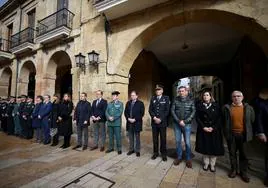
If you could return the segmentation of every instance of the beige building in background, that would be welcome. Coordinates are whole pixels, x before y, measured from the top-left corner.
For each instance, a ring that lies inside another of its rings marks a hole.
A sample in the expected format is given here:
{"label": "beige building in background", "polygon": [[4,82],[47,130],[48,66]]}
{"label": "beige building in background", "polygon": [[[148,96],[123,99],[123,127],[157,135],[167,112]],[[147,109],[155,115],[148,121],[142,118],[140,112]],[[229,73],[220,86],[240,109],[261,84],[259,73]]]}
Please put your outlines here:
{"label": "beige building in background", "polygon": [[[94,99],[94,91],[101,89],[109,101],[111,91],[118,89],[121,93],[120,98],[125,102],[128,98],[129,90],[136,89],[147,108],[156,83],[164,83],[167,94],[171,93],[173,83],[180,78],[195,75],[207,75],[218,76],[225,82],[228,90],[238,87],[242,89],[247,88],[247,98],[253,98],[257,87],[254,82],[262,80],[266,74],[267,81],[268,27],[268,0],[234,0],[230,1],[200,0],[96,0],[10,0],[0,8],[0,36],[1,40],[0,63],[0,97],[6,97],[12,95],[38,95],[71,92],[74,102],[78,101],[80,92],[87,92],[90,100]],[[88,53],[94,50],[99,54],[99,60],[97,65],[89,64]],[[85,72],[77,66],[75,55],[80,53],[85,56]],[[247,48],[243,48],[244,35],[248,37]],[[150,119],[147,112],[145,119],[146,124],[149,124]],[[231,70],[228,74],[222,73],[223,70]],[[243,81],[244,75],[248,78]],[[252,52],[250,58],[248,51]],[[258,59],[257,65],[254,60]]]}

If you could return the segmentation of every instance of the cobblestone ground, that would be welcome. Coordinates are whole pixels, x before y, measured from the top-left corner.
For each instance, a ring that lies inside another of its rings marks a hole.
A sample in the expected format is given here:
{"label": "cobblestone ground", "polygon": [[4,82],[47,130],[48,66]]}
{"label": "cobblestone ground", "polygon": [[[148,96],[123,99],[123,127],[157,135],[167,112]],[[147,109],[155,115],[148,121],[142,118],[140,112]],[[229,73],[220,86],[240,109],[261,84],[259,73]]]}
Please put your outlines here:
{"label": "cobblestone ground", "polygon": [[[45,187],[49,188],[60,187],[115,187],[130,188],[134,187],[143,188],[157,187],[170,188],[176,187],[183,188],[215,188],[213,187],[234,188],[245,187],[259,188],[263,187],[262,178],[263,173],[260,173],[254,169],[250,171],[251,182],[248,184],[242,182],[240,178],[230,179],[227,177],[228,167],[228,161],[225,156],[219,159],[216,173],[206,172],[202,170],[201,161],[201,155],[194,153],[193,164],[193,169],[187,169],[184,162],[178,166],[174,166],[172,156],[175,152],[170,148],[168,162],[163,162],[159,157],[155,160],[150,159],[152,150],[151,143],[151,135],[150,131],[143,131],[142,138],[143,148],[141,152],[141,157],[138,158],[134,155],[126,156],[127,148],[124,147],[122,156],[114,152],[106,154],[97,150],[93,151],[75,151],[70,148],[64,150],[57,148],[38,144],[12,136],[8,136],[1,132],[0,133],[0,187]],[[172,130],[168,130],[168,146],[174,146]],[[124,137],[124,146],[127,146],[127,139]],[[73,137],[71,145],[75,145]]]}

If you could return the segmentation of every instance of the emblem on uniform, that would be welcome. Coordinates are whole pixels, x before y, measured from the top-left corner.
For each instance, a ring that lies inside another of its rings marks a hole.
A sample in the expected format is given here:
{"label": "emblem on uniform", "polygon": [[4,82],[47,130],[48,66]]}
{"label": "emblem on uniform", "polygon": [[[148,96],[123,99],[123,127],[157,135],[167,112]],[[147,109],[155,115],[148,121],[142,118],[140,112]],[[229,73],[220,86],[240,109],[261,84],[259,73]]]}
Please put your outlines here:
{"label": "emblem on uniform", "polygon": [[155,103],[157,101],[155,100],[152,102]]}

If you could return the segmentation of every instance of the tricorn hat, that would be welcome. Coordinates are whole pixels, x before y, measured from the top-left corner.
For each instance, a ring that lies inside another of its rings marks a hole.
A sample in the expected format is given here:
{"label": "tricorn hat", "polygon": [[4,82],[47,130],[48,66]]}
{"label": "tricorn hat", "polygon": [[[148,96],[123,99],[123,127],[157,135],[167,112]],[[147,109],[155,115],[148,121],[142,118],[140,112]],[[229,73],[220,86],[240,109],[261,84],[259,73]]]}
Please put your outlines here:
{"label": "tricorn hat", "polygon": [[157,84],[155,88],[155,90],[160,90],[164,88],[163,85],[159,84]]}

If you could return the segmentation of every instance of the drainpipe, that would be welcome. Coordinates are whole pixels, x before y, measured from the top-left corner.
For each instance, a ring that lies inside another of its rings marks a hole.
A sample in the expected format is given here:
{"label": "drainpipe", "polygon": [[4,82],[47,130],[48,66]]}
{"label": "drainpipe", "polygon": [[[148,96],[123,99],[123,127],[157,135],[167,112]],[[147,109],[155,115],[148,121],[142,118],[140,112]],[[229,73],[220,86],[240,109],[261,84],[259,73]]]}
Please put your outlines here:
{"label": "drainpipe", "polygon": [[[16,67],[16,77],[15,92],[15,97],[17,100],[18,90],[17,92],[18,88],[18,84],[19,70],[19,65],[20,61],[17,57],[16,60],[17,58]],[[22,3],[23,2],[19,1],[20,5],[20,17],[19,28],[19,32],[21,31],[22,21],[22,7],[21,9],[22,5]]]}

